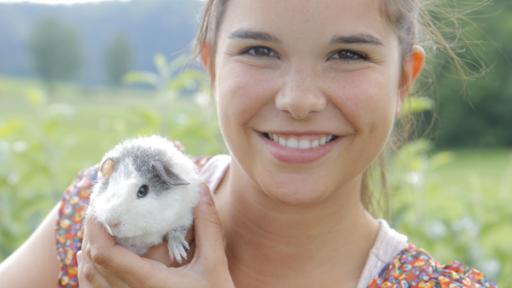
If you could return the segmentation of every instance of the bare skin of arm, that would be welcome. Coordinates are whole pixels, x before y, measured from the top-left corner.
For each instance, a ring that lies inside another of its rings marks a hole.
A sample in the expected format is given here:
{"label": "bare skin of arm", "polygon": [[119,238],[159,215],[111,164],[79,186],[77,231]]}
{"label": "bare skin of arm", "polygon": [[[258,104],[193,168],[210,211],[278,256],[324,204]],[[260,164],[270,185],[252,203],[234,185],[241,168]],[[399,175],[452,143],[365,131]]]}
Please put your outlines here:
{"label": "bare skin of arm", "polygon": [[57,285],[59,270],[59,262],[57,258],[55,238],[55,225],[58,215],[58,205],[56,205],[26,242],[0,264],[0,282],[2,287],[17,287],[22,288],[27,287],[54,287]]}

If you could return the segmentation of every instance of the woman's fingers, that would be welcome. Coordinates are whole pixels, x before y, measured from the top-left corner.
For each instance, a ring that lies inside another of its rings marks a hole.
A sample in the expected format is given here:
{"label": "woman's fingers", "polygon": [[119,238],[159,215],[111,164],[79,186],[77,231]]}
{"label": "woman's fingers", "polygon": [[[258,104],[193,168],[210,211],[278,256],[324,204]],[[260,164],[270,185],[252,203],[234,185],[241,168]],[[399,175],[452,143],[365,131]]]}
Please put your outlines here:
{"label": "woman's fingers", "polygon": [[92,261],[87,255],[80,250],[77,255],[77,259],[79,263],[78,267],[79,269],[79,283],[81,287],[105,287],[126,288],[130,287],[121,280],[115,275],[106,271],[99,266],[96,266]]}
{"label": "woman's fingers", "polygon": [[[224,234],[219,215],[217,211],[212,197],[207,186],[203,185],[201,191],[201,199],[195,210],[195,217],[194,228],[195,228],[196,258],[197,262],[191,262],[200,266],[204,278],[210,287],[227,287],[225,288],[235,287],[229,271],[228,263],[225,251],[225,243]],[[194,287],[204,287],[200,285]]]}
{"label": "woman's fingers", "polygon": [[88,255],[93,262],[116,276],[131,287],[144,287],[154,279],[150,276],[167,267],[161,263],[153,261],[149,259],[145,259],[118,245],[115,242],[99,223],[92,219],[88,219],[87,226],[88,251]]}
{"label": "woman's fingers", "polygon": [[225,251],[225,247],[223,231],[220,219],[214,203],[213,199],[207,186],[204,183],[201,188],[201,199],[194,212],[195,220],[194,222],[195,238],[197,257],[201,258],[201,261],[213,261],[209,264],[219,264],[219,260],[226,260]]}
{"label": "woman's fingers", "polygon": [[78,270],[78,279],[80,287],[85,288],[106,288],[111,287],[96,269],[95,266],[87,256],[81,251],[77,252]]}
{"label": "woman's fingers", "polygon": [[89,246],[87,228],[87,224],[84,228],[84,238],[82,244],[81,250],[76,255],[78,266],[78,278],[80,287],[86,287],[84,288],[93,287],[111,287],[101,275],[88,255],[88,252],[84,253],[84,251],[89,251]]}

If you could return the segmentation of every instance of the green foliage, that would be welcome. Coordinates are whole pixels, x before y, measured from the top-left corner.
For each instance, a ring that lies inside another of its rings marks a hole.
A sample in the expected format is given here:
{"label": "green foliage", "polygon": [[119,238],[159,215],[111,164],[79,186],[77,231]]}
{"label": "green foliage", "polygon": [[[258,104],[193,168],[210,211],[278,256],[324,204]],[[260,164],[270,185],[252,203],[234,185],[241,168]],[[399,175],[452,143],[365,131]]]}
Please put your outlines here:
{"label": "green foliage", "polygon": [[105,69],[108,81],[111,85],[118,86],[120,85],[124,76],[130,69],[131,64],[132,60],[132,49],[130,44],[126,36],[122,34],[119,34],[115,37],[114,37],[108,45],[105,54]]}
{"label": "green foliage", "polygon": [[76,76],[80,69],[82,58],[82,49],[79,37],[77,32],[61,21],[55,18],[46,18],[36,28],[31,36],[30,43],[30,51],[34,69],[37,75],[47,84],[51,87],[56,81],[69,80]]}
{"label": "green foliage", "polygon": [[61,188],[57,183],[62,182],[60,168],[56,165],[61,155],[59,147],[51,145],[48,140],[58,130],[66,115],[56,109],[40,109],[46,105],[46,98],[43,93],[32,88],[26,90],[24,95],[27,106],[26,112],[32,115],[31,120],[18,116],[0,119],[0,157],[1,161],[0,172],[0,255],[4,256],[18,246],[41,220],[56,199],[50,192]]}
{"label": "green foliage", "polygon": [[401,117],[402,117],[419,113],[430,110],[432,109],[434,105],[433,100],[427,97],[424,97],[416,96],[414,97],[407,97],[404,102],[401,109]]}
{"label": "green foliage", "polygon": [[[512,150],[478,150],[447,152],[433,150],[433,143],[424,138],[418,138],[403,145],[396,151],[388,151],[386,157],[388,164],[385,168],[387,173],[387,188],[389,200],[384,199],[385,191],[379,190],[380,168],[375,167],[371,172],[372,185],[375,197],[374,202],[385,201],[389,204],[390,215],[386,215],[392,226],[408,236],[411,242],[429,251],[435,258],[443,263],[457,260],[478,269],[501,284],[510,283],[512,268],[512,246],[507,239],[512,237],[512,228],[508,219],[512,220],[512,211],[508,208],[512,198],[509,192],[512,185]],[[433,102],[427,97],[411,97],[403,104],[399,122],[413,114],[423,113],[433,108]]]}
{"label": "green foliage", "polygon": [[509,207],[512,197],[509,192],[512,185],[512,152],[507,150],[499,151],[481,151],[477,150],[450,152],[433,152],[428,141],[418,140],[405,146],[392,158],[390,182],[391,224],[410,237],[410,241],[427,250],[437,259],[445,263],[453,260],[457,260],[476,268],[500,283],[500,287],[512,287],[505,284],[511,284],[512,258],[512,246],[508,240],[512,235],[510,223],[512,212]]}
{"label": "green foliage", "polygon": [[[431,139],[437,147],[512,147],[512,130],[509,126],[512,122],[512,88],[510,74],[512,47],[512,24],[511,2],[507,0],[460,0],[456,1],[439,1],[440,9],[434,15],[442,33],[448,40],[449,45],[465,68],[463,76],[453,64],[453,58],[439,50],[428,50],[428,70],[423,80],[422,85],[429,88],[424,90],[435,99],[435,106],[432,113],[427,113],[429,119],[435,120]],[[430,121],[426,121],[426,126],[430,126]]]}
{"label": "green foliage", "polygon": [[149,86],[160,92],[175,95],[187,96],[201,94],[207,94],[209,87],[208,79],[203,72],[189,66],[190,56],[184,55],[170,62],[163,54],[157,54],[154,58],[154,64],[156,68],[157,72],[139,71],[133,71],[126,74],[123,81],[127,84],[136,85],[142,85]]}

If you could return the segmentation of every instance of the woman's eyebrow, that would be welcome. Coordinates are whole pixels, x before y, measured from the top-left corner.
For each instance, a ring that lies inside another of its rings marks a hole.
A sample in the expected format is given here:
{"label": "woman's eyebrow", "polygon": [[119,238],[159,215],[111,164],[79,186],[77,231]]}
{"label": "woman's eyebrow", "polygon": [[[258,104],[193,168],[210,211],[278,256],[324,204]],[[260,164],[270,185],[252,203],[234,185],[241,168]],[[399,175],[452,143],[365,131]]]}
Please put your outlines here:
{"label": "woman's eyebrow", "polygon": [[[344,35],[337,35],[333,36],[329,43],[330,44],[369,44],[383,46],[383,44],[381,40],[375,36],[368,34],[364,34]],[[265,32],[246,29],[239,29],[232,32],[228,38],[232,39],[253,40],[279,43],[281,41],[274,36],[270,34]]]}
{"label": "woman's eyebrow", "polygon": [[257,31],[246,29],[238,29],[231,33],[229,37],[230,39],[255,40],[270,42],[275,42],[277,43],[281,41],[274,36],[270,34],[265,32]]}
{"label": "woman's eyebrow", "polygon": [[335,35],[331,40],[329,43],[330,44],[369,44],[381,46],[384,46],[383,42],[378,38],[377,37],[370,34],[356,34],[352,35]]}

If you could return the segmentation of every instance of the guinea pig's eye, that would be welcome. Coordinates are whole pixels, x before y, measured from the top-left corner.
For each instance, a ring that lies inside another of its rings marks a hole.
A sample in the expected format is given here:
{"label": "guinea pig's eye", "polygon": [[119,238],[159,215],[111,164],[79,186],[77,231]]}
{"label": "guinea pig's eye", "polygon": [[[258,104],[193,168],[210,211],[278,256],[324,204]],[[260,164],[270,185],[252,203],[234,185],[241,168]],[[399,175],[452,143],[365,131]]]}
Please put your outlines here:
{"label": "guinea pig's eye", "polygon": [[144,184],[140,186],[137,192],[137,197],[138,199],[143,198],[148,195],[149,189],[148,185]]}

